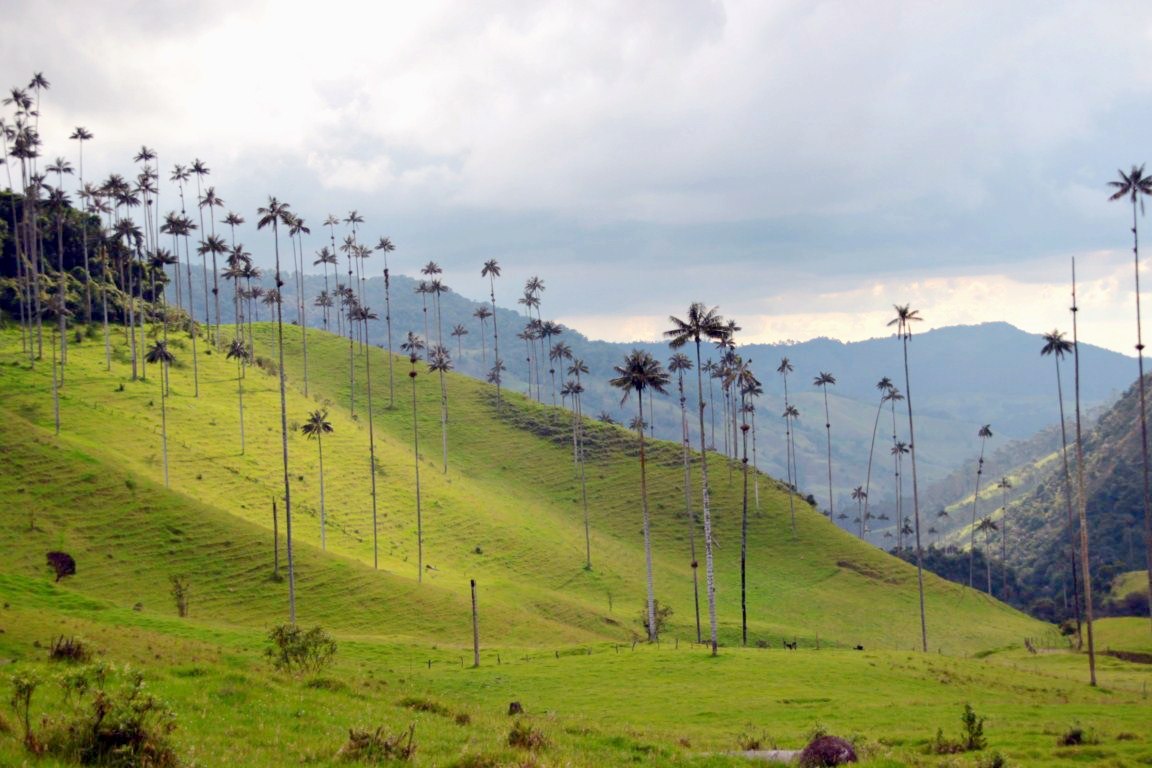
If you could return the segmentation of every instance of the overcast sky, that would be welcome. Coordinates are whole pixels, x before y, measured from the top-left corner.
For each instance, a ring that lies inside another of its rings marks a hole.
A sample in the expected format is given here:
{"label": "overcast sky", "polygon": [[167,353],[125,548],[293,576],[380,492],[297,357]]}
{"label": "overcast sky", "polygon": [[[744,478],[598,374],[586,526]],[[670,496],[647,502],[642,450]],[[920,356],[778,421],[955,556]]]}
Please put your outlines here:
{"label": "overcast sky", "polygon": [[[652,339],[694,299],[716,306],[743,325],[742,342],[829,337],[851,340],[886,335],[893,303],[911,303],[925,319],[924,328],[1003,319],[1029,331],[1070,330],[1070,263],[1078,261],[1081,339],[1130,354],[1136,340],[1129,205],[1106,200],[1117,169],[1152,160],[1152,4],[1148,0],[1076,2],[688,0],[609,2],[215,2],[6,2],[0,62],[5,92],[42,70],[52,87],[41,95],[43,153],[77,160],[71,129],[84,125],[96,138],[84,146],[86,178],[136,174],[131,158],[142,144],[156,149],[165,180],[174,164],[202,158],[218,195],[249,221],[272,194],[290,203],[312,228],[311,250],[327,244],[320,225],[328,213],[361,212],[367,239],[388,235],[398,244],[390,267],[410,275],[431,258],[445,267],[445,283],[468,297],[487,295],[479,267],[493,257],[504,267],[497,300],[511,306],[529,274],[544,278],[543,315],[608,340]],[[271,264],[271,236],[251,229],[242,238],[261,264]],[[161,209],[175,206],[175,192],[165,183]]]}

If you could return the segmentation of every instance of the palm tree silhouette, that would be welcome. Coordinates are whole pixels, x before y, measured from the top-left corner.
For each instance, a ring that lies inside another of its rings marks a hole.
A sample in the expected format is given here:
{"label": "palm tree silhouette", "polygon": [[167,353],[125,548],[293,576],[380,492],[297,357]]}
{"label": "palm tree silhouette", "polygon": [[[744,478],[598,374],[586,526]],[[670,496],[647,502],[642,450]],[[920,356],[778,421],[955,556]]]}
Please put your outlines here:
{"label": "palm tree silhouette", "polygon": [[169,365],[174,361],[174,357],[163,340],[158,340],[145,356],[150,363],[161,365],[162,434],[162,445],[164,476],[165,487],[169,487],[169,478],[166,421],[166,402],[168,383],[168,373]]}
{"label": "palm tree silhouette", "polygon": [[1131,200],[1136,309],[1138,366],[1139,374],[1138,384],[1140,403],[1141,444],[1144,527],[1146,554],[1148,564],[1147,575],[1150,593],[1152,595],[1152,487],[1150,483],[1150,474],[1145,380],[1144,373],[1139,274],[1139,249],[1137,215],[1137,202],[1142,214],[1144,207],[1143,196],[1152,195],[1152,175],[1145,175],[1143,165],[1137,166],[1133,165],[1129,173],[1118,171],[1121,180],[1108,182],[1116,191],[1108,198],[1113,201],[1127,197]]}
{"label": "palm tree silhouette", "polygon": [[742,421],[740,425],[742,440],[742,453],[741,462],[743,479],[741,529],[741,553],[740,557],[741,581],[742,645],[747,645],[747,614],[746,579],[749,479],[748,438],[750,427],[747,417],[749,401],[752,392],[761,386],[751,369],[751,360],[746,361],[737,356],[735,366],[730,374],[733,388],[740,396]]}
{"label": "palm tree silhouette", "polygon": [[226,359],[235,359],[237,363],[237,377],[239,412],[239,424],[241,449],[240,453],[244,455],[245,449],[243,387],[243,364],[249,360],[249,352],[242,338],[233,338],[226,353]]}
{"label": "palm tree silhouette", "polygon": [[710,494],[704,424],[703,371],[701,360],[701,340],[714,340],[723,338],[727,331],[723,319],[714,308],[710,309],[700,302],[692,302],[684,320],[670,316],[672,328],[664,333],[672,349],[676,350],[691,342],[695,343],[699,402],[698,407],[702,481],[702,507],[706,568],[706,583],[709,608],[711,650],[714,657],[718,651],[718,629],[716,612],[712,530]]}
{"label": "palm tree silhouette", "polygon": [[291,521],[291,501],[289,476],[288,431],[286,411],[286,380],[284,366],[284,350],[282,304],[280,297],[280,290],[283,285],[278,243],[278,229],[280,225],[288,225],[292,219],[289,204],[280,202],[277,198],[270,196],[267,206],[258,208],[258,230],[271,225],[274,236],[275,274],[275,308],[277,331],[279,393],[280,397],[283,477],[284,487],[286,535],[287,539],[286,549],[289,578],[289,623],[295,626],[295,603],[294,568]]}
{"label": "palm tree silhouette", "polygon": [[417,371],[416,364],[420,361],[421,353],[425,347],[424,341],[410,330],[406,339],[401,345],[401,349],[408,354],[411,367],[409,374],[412,387],[413,432],[416,505],[418,556],[418,581],[422,581],[423,569],[423,548],[422,525],[421,494],[419,467],[419,449],[417,411],[416,386]]}
{"label": "palm tree silhouette", "polygon": [[443,345],[437,344],[432,349],[428,357],[428,364],[429,372],[434,372],[438,374],[441,392],[441,415],[443,472],[447,473],[448,463],[448,402],[445,378],[445,374],[453,369],[449,351]]}
{"label": "palm tree silhouette", "polygon": [[473,316],[480,321],[481,329],[482,357],[482,366],[485,370],[488,368],[486,350],[486,321],[492,317],[492,312],[486,306],[482,305],[473,312]]}
{"label": "palm tree silhouette", "polygon": [[310,439],[316,439],[318,446],[319,467],[320,519],[321,544],[322,550],[326,550],[326,536],[325,493],[323,459],[322,438],[324,434],[333,432],[333,427],[327,419],[328,413],[327,409],[319,409],[312,411],[301,427],[301,431]]}
{"label": "palm tree silhouette", "polygon": [[634,349],[625,358],[621,365],[614,366],[614,370],[618,375],[608,383],[614,387],[623,391],[621,405],[628,399],[632,392],[636,392],[638,407],[638,423],[636,428],[639,450],[643,531],[646,563],[647,585],[648,638],[651,643],[657,641],[657,631],[647,489],[645,446],[643,422],[643,397],[646,389],[664,395],[666,385],[670,383],[670,377],[659,362],[648,352]]}
{"label": "palm tree silhouette", "polygon": [[893,457],[896,501],[896,525],[898,533],[897,540],[897,553],[903,553],[903,531],[906,520],[902,511],[902,468],[903,456],[910,452],[908,444],[902,441],[894,440],[893,445],[890,451]]}
{"label": "palm tree silhouette", "polygon": [[827,393],[827,385],[836,385],[836,379],[832,374],[825,372],[820,372],[813,382],[814,386],[821,387],[823,391],[826,416],[826,435],[829,500],[828,513],[830,519],[834,511],[834,505],[832,479],[832,457],[829,407]]}
{"label": "palm tree silhouette", "polygon": [[972,520],[970,532],[969,577],[969,587],[973,588],[973,570],[978,501],[984,460],[984,453],[986,440],[993,436],[989,424],[984,424],[977,433],[980,438],[980,452],[977,466],[975,490],[973,501]]}
{"label": "palm tree silhouette", "polygon": [[913,494],[915,525],[919,604],[922,634],[922,650],[927,653],[928,647],[924,598],[922,551],[920,536],[920,524],[917,469],[916,460],[916,445],[914,437],[914,423],[908,359],[908,344],[912,337],[911,324],[922,320],[917,310],[910,309],[910,305],[893,305],[897,316],[886,325],[890,327],[895,325],[902,342],[905,373],[905,389],[909,428],[909,439],[908,443],[912,467],[913,483]]}
{"label": "palm tree silhouette", "polygon": [[870,481],[878,423],[883,406],[886,401],[885,397],[893,386],[891,379],[886,376],[877,382],[876,387],[880,392],[880,397],[875,418],[871,442],[864,489],[864,503],[862,517],[867,521],[868,509],[868,494],[870,490]]}
{"label": "palm tree silhouette", "polygon": [[[490,296],[492,307],[492,311],[494,342],[494,361],[500,362],[498,339],[498,318],[496,314],[496,305],[494,291],[494,279],[500,276],[500,268],[495,258],[486,261],[481,271],[481,277],[488,277],[490,281]],[[495,380],[497,391],[497,403],[501,402],[501,384],[498,366],[494,366]]]}
{"label": "palm tree silhouette", "polygon": [[470,333],[462,323],[456,323],[451,331],[451,335],[457,339],[458,349],[458,357],[462,358],[462,338]]}
{"label": "palm tree silhouette", "polygon": [[[89,260],[88,241],[88,226],[83,226],[82,231],[82,247],[85,281],[85,290],[86,308],[85,321],[91,323],[92,317],[91,277]],[[68,139],[78,141],[79,147],[79,170],[78,179],[81,189],[85,189],[83,170],[83,142],[93,139],[93,134],[83,127],[77,126]]]}
{"label": "palm tree silhouette", "polygon": [[1080,376],[1078,334],[1078,310],[1076,294],[1075,258],[1071,261],[1072,275],[1072,300],[1074,391],[1076,435],[1077,502],[1079,529],[1079,554],[1089,658],[1090,686],[1096,686],[1093,602],[1091,576],[1089,564],[1089,546],[1087,522],[1087,504],[1084,465],[1080,390]]}
{"label": "palm tree silhouette", "polygon": [[786,472],[789,489],[789,506],[792,534],[794,538],[796,533],[795,522],[795,508],[794,497],[797,487],[797,480],[794,472],[793,451],[792,416],[795,409],[791,407],[789,400],[787,377],[793,370],[792,364],[788,357],[783,357],[776,370],[782,377],[784,389],[784,411],[782,415],[785,420],[786,436]]}
{"label": "palm tree silhouette", "polygon": [[389,373],[389,408],[394,408],[394,370],[393,347],[390,302],[390,275],[388,263],[388,254],[395,251],[396,247],[388,237],[380,237],[375,248],[384,255],[384,263],[385,298],[386,302],[385,309],[386,332],[387,336]]}
{"label": "palm tree silhouette", "polygon": [[860,538],[863,539],[865,534],[865,516],[863,508],[864,503],[867,498],[867,493],[863,486],[856,486],[851,493],[851,498],[858,502],[858,515]]}
{"label": "palm tree silhouette", "polygon": [[1075,553],[1078,547],[1076,515],[1073,506],[1074,493],[1068,455],[1068,447],[1067,424],[1063,405],[1062,382],[1060,374],[1060,359],[1073,351],[1073,344],[1064,338],[1064,333],[1056,330],[1043,335],[1044,343],[1041,352],[1042,356],[1052,355],[1055,365],[1062,440],[1062,460],[1068,528],[1070,567],[1073,589],[1073,603],[1077,632],[1077,646],[1082,646],[1083,642],[1081,620],[1081,607],[1079,581]]}

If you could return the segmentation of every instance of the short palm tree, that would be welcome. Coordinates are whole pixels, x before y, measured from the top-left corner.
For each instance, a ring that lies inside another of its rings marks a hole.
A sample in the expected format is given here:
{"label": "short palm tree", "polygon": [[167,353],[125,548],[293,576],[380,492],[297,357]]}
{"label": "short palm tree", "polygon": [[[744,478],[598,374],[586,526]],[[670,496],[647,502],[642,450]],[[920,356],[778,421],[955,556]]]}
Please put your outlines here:
{"label": "short palm tree", "polygon": [[174,361],[174,357],[163,340],[159,340],[146,354],[147,362],[161,365],[162,434],[162,449],[165,487],[169,487],[169,478],[166,421],[166,400],[168,385],[168,372],[170,364]]}
{"label": "short palm tree", "polygon": [[639,421],[636,428],[639,450],[641,485],[642,520],[646,562],[648,634],[649,642],[657,641],[655,601],[648,504],[643,416],[643,397],[645,391],[664,394],[671,378],[659,362],[648,352],[635,349],[625,357],[621,365],[613,366],[617,376],[610,380],[610,385],[623,391],[621,403],[625,402],[634,391],[637,397]]}
{"label": "short palm tree", "polygon": [[831,518],[834,512],[834,504],[832,478],[832,457],[829,407],[827,393],[827,385],[836,385],[836,379],[832,374],[825,372],[820,372],[813,382],[814,386],[821,387],[823,391],[826,417],[827,468],[828,472],[828,487],[829,497],[827,514]]}
{"label": "short palm tree", "polygon": [[700,302],[690,304],[685,320],[670,316],[672,328],[664,333],[672,349],[676,350],[691,342],[695,343],[699,402],[698,407],[702,481],[702,511],[706,567],[706,583],[709,608],[711,651],[714,656],[718,651],[718,628],[716,612],[711,506],[704,424],[703,369],[701,358],[701,341],[722,339],[726,333],[726,327],[716,308],[708,308]]}
{"label": "short palm tree", "polygon": [[908,359],[908,345],[912,337],[911,324],[922,320],[917,310],[910,309],[910,305],[893,305],[897,316],[888,323],[889,327],[895,325],[902,342],[905,373],[905,391],[909,428],[909,439],[908,443],[912,467],[913,485],[913,508],[915,519],[916,550],[919,604],[922,634],[922,650],[927,653],[928,647],[924,598],[922,546],[921,548],[917,467],[916,462],[916,445],[914,437],[914,423]]}
{"label": "short palm tree", "polygon": [[226,355],[227,359],[235,359],[237,363],[237,377],[239,412],[239,425],[241,448],[241,455],[245,452],[244,410],[243,395],[243,371],[242,366],[249,360],[249,352],[242,338],[233,338],[229,345]]}
{"label": "short palm tree", "polygon": [[422,581],[423,569],[423,549],[422,526],[421,493],[419,466],[419,449],[417,411],[416,380],[418,373],[416,367],[421,358],[421,354],[425,347],[424,341],[413,332],[409,331],[406,339],[401,345],[401,349],[408,354],[411,367],[409,374],[412,387],[412,406],[415,480],[418,557],[418,581]]}
{"label": "short palm tree", "polygon": [[441,415],[443,472],[447,473],[448,463],[448,403],[445,374],[453,369],[449,351],[442,344],[435,344],[428,357],[428,364],[429,372],[433,372],[438,374],[441,392]]}
{"label": "short palm tree", "polygon": [[867,497],[867,493],[863,486],[856,486],[851,493],[851,498],[857,502],[858,506],[859,535],[862,540],[865,535],[865,515],[863,506]]}
{"label": "short palm tree", "polygon": [[319,409],[311,412],[308,418],[301,427],[301,431],[310,439],[316,439],[318,446],[319,470],[320,518],[321,548],[326,551],[326,535],[325,492],[323,458],[322,439],[323,435],[333,432],[333,427],[327,419],[328,415],[327,409]]}
{"label": "short palm tree", "polygon": [[973,588],[973,570],[976,526],[977,522],[977,512],[984,459],[984,453],[986,440],[993,436],[989,424],[984,424],[977,433],[980,440],[980,452],[977,467],[970,534],[969,573],[969,587]]}
{"label": "short palm tree", "polygon": [[1055,365],[1062,440],[1062,464],[1067,515],[1071,578],[1073,587],[1073,605],[1077,630],[1077,646],[1081,646],[1083,642],[1081,622],[1081,607],[1078,571],[1075,554],[1078,547],[1076,515],[1073,502],[1074,492],[1068,454],[1068,444],[1067,425],[1063,403],[1062,382],[1060,371],[1060,359],[1073,351],[1073,344],[1064,338],[1064,333],[1056,330],[1043,335],[1044,343],[1041,352],[1042,356],[1052,355]]}
{"label": "short palm tree", "polygon": [[1141,446],[1143,491],[1144,530],[1147,561],[1149,565],[1147,572],[1150,594],[1152,594],[1152,488],[1150,482],[1149,446],[1147,422],[1146,391],[1144,372],[1139,275],[1139,249],[1137,215],[1137,202],[1143,213],[1143,197],[1152,195],[1152,175],[1145,175],[1144,166],[1133,165],[1129,173],[1118,171],[1120,180],[1108,182],[1115,190],[1109,200],[1130,199],[1132,206],[1132,223],[1135,284],[1138,366],[1139,373],[1138,384],[1140,404]]}
{"label": "short palm tree", "polygon": [[458,349],[458,358],[462,358],[462,338],[470,333],[463,324],[457,322],[454,326],[450,334],[457,339]]}
{"label": "short palm tree", "polygon": [[870,491],[870,481],[874,452],[876,436],[878,431],[878,422],[884,405],[886,401],[885,396],[893,386],[890,378],[885,376],[877,382],[876,387],[880,392],[880,397],[874,423],[866,475],[866,481],[864,485],[864,498],[863,517],[867,520],[868,506],[868,494]]}
{"label": "short palm tree", "polygon": [[903,456],[909,454],[910,450],[908,444],[902,441],[895,440],[891,449],[894,463],[895,490],[896,500],[896,525],[898,533],[897,540],[897,552],[903,552],[903,532],[906,519],[903,515],[902,502],[902,472]]}

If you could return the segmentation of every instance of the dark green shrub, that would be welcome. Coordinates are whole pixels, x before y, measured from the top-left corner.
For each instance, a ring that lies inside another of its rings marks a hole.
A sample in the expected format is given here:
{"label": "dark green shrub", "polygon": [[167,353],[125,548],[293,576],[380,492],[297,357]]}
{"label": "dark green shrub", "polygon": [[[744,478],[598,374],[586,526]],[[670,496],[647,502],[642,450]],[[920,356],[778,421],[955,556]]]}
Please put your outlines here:
{"label": "dark green shrub", "polygon": [[987,745],[983,730],[985,718],[977,716],[970,704],[965,704],[965,709],[962,715],[963,730],[962,741],[965,751],[976,751],[984,749]]}
{"label": "dark green shrub", "polygon": [[84,663],[90,660],[92,653],[88,646],[80,639],[73,637],[66,638],[62,635],[53,640],[49,655],[51,660]]}
{"label": "dark green shrub", "polygon": [[316,673],[328,666],[332,661],[337,651],[337,643],[321,627],[317,626],[305,632],[293,625],[279,625],[271,630],[268,636],[271,646],[264,652],[276,669],[293,673]]}
{"label": "dark green shrub", "polygon": [[851,743],[841,738],[829,735],[823,735],[811,741],[801,753],[798,759],[798,764],[803,768],[821,768],[858,762],[857,756]]}

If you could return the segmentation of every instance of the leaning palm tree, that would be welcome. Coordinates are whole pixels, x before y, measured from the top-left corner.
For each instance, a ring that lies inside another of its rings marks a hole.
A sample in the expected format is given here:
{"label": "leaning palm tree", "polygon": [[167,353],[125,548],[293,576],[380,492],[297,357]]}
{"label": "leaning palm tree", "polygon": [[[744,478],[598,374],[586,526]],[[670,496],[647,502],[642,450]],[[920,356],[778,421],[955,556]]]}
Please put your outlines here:
{"label": "leaning palm tree", "polygon": [[823,389],[826,418],[826,425],[827,462],[828,478],[829,502],[827,514],[831,518],[834,512],[834,505],[832,479],[832,457],[829,407],[827,393],[827,386],[836,384],[836,379],[832,374],[822,371],[814,378],[813,385]]}
{"label": "leaning palm tree", "polygon": [[286,411],[286,381],[284,367],[284,349],[282,303],[280,299],[280,291],[283,285],[279,254],[278,237],[278,229],[280,225],[289,225],[291,221],[291,212],[287,203],[282,203],[276,198],[270,196],[267,206],[258,208],[258,230],[271,225],[274,236],[275,274],[275,307],[277,331],[279,393],[280,397],[283,477],[284,489],[289,598],[289,623],[295,626],[295,597],[291,518],[291,503],[289,473],[288,438],[288,429]]}
{"label": "leaning palm tree", "polygon": [[707,450],[705,442],[702,363],[700,350],[702,340],[717,340],[725,337],[726,329],[723,319],[714,308],[710,309],[700,302],[690,304],[685,320],[670,316],[672,328],[664,333],[672,349],[678,349],[690,342],[695,343],[699,402],[698,407],[702,481],[702,507],[706,568],[706,582],[709,610],[712,656],[718,653],[718,629],[716,612],[710,491],[707,466]]}
{"label": "leaning palm tree", "polygon": [[1140,404],[1141,443],[1144,527],[1146,554],[1148,566],[1147,573],[1150,594],[1152,594],[1152,487],[1150,483],[1149,447],[1147,423],[1146,390],[1144,371],[1140,297],[1137,210],[1138,200],[1141,213],[1143,212],[1143,196],[1152,195],[1152,175],[1144,174],[1144,166],[1133,165],[1129,173],[1118,171],[1121,180],[1108,182],[1116,191],[1110,196],[1110,200],[1129,198],[1132,205],[1132,223],[1135,284],[1138,367],[1139,374],[1138,385]]}
{"label": "leaning palm tree", "polygon": [[[496,313],[496,305],[494,293],[494,279],[500,276],[501,270],[495,258],[486,261],[481,271],[481,277],[488,277],[490,281],[490,296],[492,307],[492,312],[494,343],[494,361],[500,361],[498,341],[498,317]],[[498,370],[494,381],[497,391],[497,401],[499,404],[501,397],[500,378]]]}
{"label": "leaning palm tree", "polygon": [[168,455],[166,425],[166,400],[168,384],[168,374],[169,366],[174,360],[172,353],[168,350],[166,342],[159,339],[155,344],[146,354],[147,362],[154,364],[162,364],[161,373],[162,429],[162,448],[165,486],[169,488]]}
{"label": "leaning palm tree", "polygon": [[691,499],[690,433],[688,421],[684,383],[685,372],[692,370],[693,364],[690,358],[682,352],[676,352],[671,356],[668,366],[669,372],[676,374],[681,414],[681,423],[682,460],[684,479],[684,492],[685,516],[688,522],[695,612],[697,643],[702,643],[698,586],[698,564],[695,538],[696,522],[692,508]]}
{"label": "leaning palm tree", "polygon": [[418,581],[422,581],[423,569],[423,551],[421,493],[419,466],[419,450],[417,412],[416,379],[418,375],[416,364],[420,361],[421,353],[425,347],[424,341],[413,332],[409,330],[406,341],[401,343],[401,349],[408,354],[411,367],[409,374],[412,386],[413,433],[414,453],[415,486],[418,556]]}
{"label": "leaning palm tree", "polygon": [[928,647],[924,598],[922,550],[921,546],[917,467],[916,462],[916,446],[914,436],[914,423],[908,359],[908,344],[912,336],[911,323],[923,320],[917,310],[910,309],[910,305],[893,305],[898,316],[888,323],[889,327],[895,325],[902,342],[905,373],[905,392],[909,426],[909,439],[908,443],[912,467],[915,526],[919,604],[922,634],[922,650],[927,653]]}
{"label": "leaning palm tree", "polygon": [[977,520],[977,510],[984,459],[984,455],[986,440],[993,436],[989,424],[984,424],[977,433],[980,439],[980,452],[977,467],[970,534],[969,571],[969,587],[973,589],[973,570],[976,526]]}
{"label": "leaning palm tree", "polygon": [[311,412],[308,418],[301,427],[301,431],[310,439],[316,439],[318,446],[319,470],[320,518],[321,548],[326,550],[326,542],[325,525],[326,521],[325,510],[325,498],[322,435],[333,432],[333,427],[327,419],[328,414],[327,409],[319,409]]}
{"label": "leaning palm tree", "polygon": [[235,359],[237,363],[237,376],[239,411],[239,419],[241,454],[245,452],[244,410],[243,395],[243,365],[249,360],[249,352],[242,338],[233,338],[226,353],[227,359]]}
{"label": "leaning palm tree", "polygon": [[634,391],[637,396],[639,422],[636,429],[638,442],[641,482],[642,521],[646,563],[647,591],[648,638],[651,643],[657,641],[657,630],[648,504],[643,416],[643,397],[646,390],[664,394],[666,385],[670,383],[670,377],[659,362],[648,352],[635,349],[625,357],[622,364],[613,367],[618,376],[610,380],[610,385],[623,391],[622,405]]}
{"label": "leaning palm tree", "polygon": [[1043,336],[1045,343],[1041,351],[1042,356],[1052,355],[1055,363],[1062,443],[1062,460],[1068,528],[1070,567],[1073,590],[1073,605],[1077,630],[1077,646],[1082,646],[1081,608],[1079,582],[1075,553],[1077,548],[1077,528],[1076,515],[1073,505],[1074,493],[1068,455],[1068,445],[1067,424],[1064,410],[1060,369],[1060,359],[1073,351],[1073,344],[1064,338],[1063,332],[1054,330]]}

